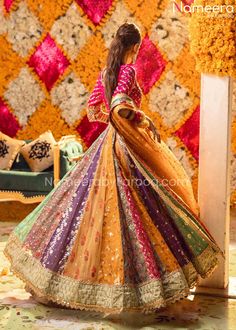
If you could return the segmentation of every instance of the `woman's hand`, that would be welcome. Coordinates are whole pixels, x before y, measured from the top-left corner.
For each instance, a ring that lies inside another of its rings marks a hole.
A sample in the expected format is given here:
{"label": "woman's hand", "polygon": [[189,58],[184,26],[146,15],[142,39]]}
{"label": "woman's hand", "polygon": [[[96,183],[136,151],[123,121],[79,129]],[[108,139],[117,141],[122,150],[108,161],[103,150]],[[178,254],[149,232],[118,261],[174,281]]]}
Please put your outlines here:
{"label": "woman's hand", "polygon": [[159,133],[156,128],[152,120],[147,116],[146,117],[147,121],[148,119],[149,125],[148,130],[149,128],[152,132],[154,136],[154,139],[158,139],[156,140],[160,143],[161,142],[161,138]]}
{"label": "woman's hand", "polygon": [[152,131],[155,141],[156,139],[159,143],[161,142],[161,138],[154,124],[151,119],[147,116],[145,116],[145,113],[139,110],[140,111],[136,111],[132,109],[122,106],[119,105],[117,106],[118,110],[118,114],[122,117],[134,122],[138,127],[148,128],[151,132]]}

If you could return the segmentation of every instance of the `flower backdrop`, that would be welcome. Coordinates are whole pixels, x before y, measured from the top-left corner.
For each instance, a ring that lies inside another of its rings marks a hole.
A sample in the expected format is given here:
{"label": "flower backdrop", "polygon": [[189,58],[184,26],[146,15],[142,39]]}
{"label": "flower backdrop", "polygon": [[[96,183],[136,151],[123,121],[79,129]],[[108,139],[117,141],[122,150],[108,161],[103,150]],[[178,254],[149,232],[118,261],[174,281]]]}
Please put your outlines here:
{"label": "flower backdrop", "polygon": [[[164,140],[182,163],[192,180],[197,195],[198,152],[200,101],[200,77],[195,68],[195,60],[191,54],[187,27],[189,17],[173,9],[172,1],[165,0],[50,0],[1,0],[0,11],[0,130],[13,137],[22,138],[35,138],[47,129],[51,129],[56,139],[66,134],[77,134],[86,149],[93,142],[106,126],[99,123],[89,123],[86,114],[86,102],[100,70],[104,65],[109,45],[118,26],[126,21],[133,22],[140,27],[143,39],[137,61],[138,80],[144,94],[142,108],[155,122]],[[231,203],[236,202],[236,145],[234,141],[232,151],[231,180]],[[236,86],[234,86],[234,104],[233,137],[236,137]]]}
{"label": "flower backdrop", "polygon": [[216,10],[210,13],[206,12],[197,11],[192,14],[189,27],[191,42],[191,51],[195,57],[196,61],[196,69],[201,72],[208,73],[212,73],[221,76],[231,76],[236,78],[236,32],[235,28],[236,24],[236,0],[194,0],[194,6],[203,6],[211,8],[215,8],[220,7],[220,10]]}

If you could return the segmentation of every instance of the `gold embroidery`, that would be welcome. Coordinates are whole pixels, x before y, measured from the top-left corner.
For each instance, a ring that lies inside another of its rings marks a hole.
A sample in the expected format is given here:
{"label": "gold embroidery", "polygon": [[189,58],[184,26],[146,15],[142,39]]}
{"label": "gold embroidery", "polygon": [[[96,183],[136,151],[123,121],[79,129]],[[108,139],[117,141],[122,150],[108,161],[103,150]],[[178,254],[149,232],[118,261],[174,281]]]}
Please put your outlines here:
{"label": "gold embroidery", "polygon": [[[185,213],[173,203],[169,197],[162,192],[161,188],[156,185],[152,180],[149,180],[151,184],[155,191],[157,191],[160,196],[167,204],[192,228],[197,231],[202,238],[210,244],[214,250],[221,254],[224,258],[224,253],[223,253],[215,242],[199,227],[188,217],[186,213]],[[132,158],[139,170],[145,178],[147,178],[147,174],[139,164],[136,159],[133,155],[131,151],[130,150],[130,154]]]}
{"label": "gold embroidery", "polygon": [[96,121],[105,122],[103,123],[108,123],[109,121],[109,114],[106,110],[106,108],[104,104],[98,104],[100,105],[91,106],[87,106],[87,116],[90,122]]}
{"label": "gold embroidery", "polygon": [[[150,312],[154,309],[169,305],[182,298],[186,297],[190,292],[190,288],[198,282],[195,277],[193,282],[188,284],[193,273],[192,266],[185,266],[183,270],[181,268],[170,273],[165,274],[161,280],[156,279],[137,285],[119,285],[97,284],[80,281],[53,272],[43,267],[40,262],[23,249],[19,240],[14,234],[12,234],[6,247],[4,253],[11,262],[11,268],[14,273],[24,281],[27,285],[37,296],[67,307],[79,309],[118,313],[122,311],[135,311]],[[208,255],[211,255],[211,251],[207,249],[204,253],[196,258],[196,262],[201,262],[203,269]],[[216,266],[210,260],[211,268],[203,275],[208,276]],[[188,282],[185,277],[187,272],[189,273]],[[165,298],[163,295],[163,288],[165,293]]]}

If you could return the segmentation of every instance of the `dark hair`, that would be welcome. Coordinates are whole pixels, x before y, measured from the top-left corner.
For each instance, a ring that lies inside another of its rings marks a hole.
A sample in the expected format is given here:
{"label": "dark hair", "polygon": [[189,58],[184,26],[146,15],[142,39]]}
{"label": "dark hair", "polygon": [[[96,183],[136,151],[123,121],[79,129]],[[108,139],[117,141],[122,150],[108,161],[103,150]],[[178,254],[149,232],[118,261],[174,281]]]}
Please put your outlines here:
{"label": "dark hair", "polygon": [[123,58],[127,50],[128,50],[134,45],[141,42],[141,36],[138,28],[134,24],[124,23],[119,27],[113,40],[111,44],[107,59],[107,63],[105,75],[105,94],[109,105],[110,104],[113,93],[117,85],[118,75],[120,67],[122,63]]}

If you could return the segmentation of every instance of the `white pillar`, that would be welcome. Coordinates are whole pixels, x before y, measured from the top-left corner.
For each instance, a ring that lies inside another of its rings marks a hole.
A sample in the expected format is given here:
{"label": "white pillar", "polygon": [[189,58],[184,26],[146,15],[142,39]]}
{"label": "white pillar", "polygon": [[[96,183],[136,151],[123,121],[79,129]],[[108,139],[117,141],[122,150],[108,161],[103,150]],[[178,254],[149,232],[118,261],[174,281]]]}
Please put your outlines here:
{"label": "white pillar", "polygon": [[201,218],[223,251],[225,251],[226,261],[222,257],[219,267],[211,277],[200,282],[200,286],[205,286],[213,288],[226,288],[228,284],[229,250],[229,232],[230,210],[230,160],[231,138],[232,79],[228,77],[219,77],[214,75],[202,74],[201,79],[201,99],[200,122],[200,146],[198,192],[198,200],[200,207],[200,214]]}

